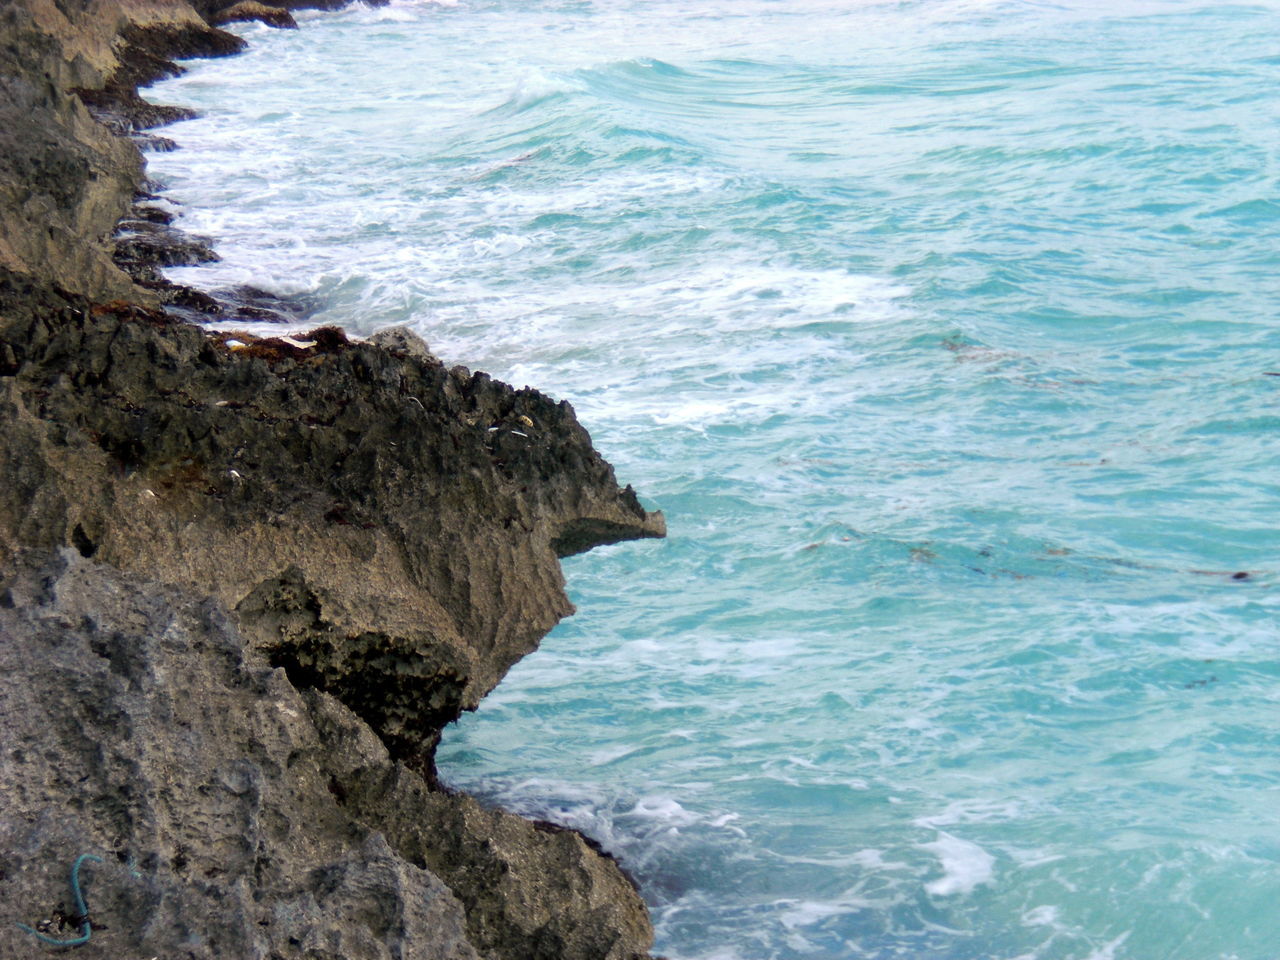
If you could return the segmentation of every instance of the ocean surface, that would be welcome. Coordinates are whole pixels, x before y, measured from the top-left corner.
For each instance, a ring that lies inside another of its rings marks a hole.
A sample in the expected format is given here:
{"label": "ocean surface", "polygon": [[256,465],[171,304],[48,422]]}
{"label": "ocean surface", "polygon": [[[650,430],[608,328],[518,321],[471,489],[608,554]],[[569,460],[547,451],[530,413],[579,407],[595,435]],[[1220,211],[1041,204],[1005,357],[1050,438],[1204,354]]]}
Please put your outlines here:
{"label": "ocean surface", "polygon": [[459,0],[305,15],[299,32],[237,27],[253,44],[242,58],[200,62],[150,95],[206,114],[166,130],[184,149],[149,158],[191,231],[215,236],[223,262],[170,274],[206,287],[243,282],[312,299],[322,321],[365,335],[391,323],[412,323],[439,356],[571,401],[603,454],[670,523],[669,539],[603,548],[564,563],[578,615],[564,622],[442,746],[445,779],[512,808],[584,829],[623,859],[654,909],[659,952],[675,960],[970,958],[974,960],[1275,960],[1280,941],[1280,4],[1075,0]]}

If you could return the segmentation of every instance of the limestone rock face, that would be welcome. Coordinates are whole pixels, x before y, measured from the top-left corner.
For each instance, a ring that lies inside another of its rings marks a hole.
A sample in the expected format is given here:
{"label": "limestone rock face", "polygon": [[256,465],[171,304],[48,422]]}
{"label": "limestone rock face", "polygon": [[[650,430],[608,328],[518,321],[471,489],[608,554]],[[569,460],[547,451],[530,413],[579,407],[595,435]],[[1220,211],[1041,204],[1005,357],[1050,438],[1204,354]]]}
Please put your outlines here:
{"label": "limestone rock face", "polygon": [[[166,285],[157,265],[214,256],[199,240],[164,231],[165,217],[137,200],[147,189],[137,143],[164,144],[143,129],[187,113],[142,101],[136,86],[179,70],[169,57],[234,53],[243,43],[204,20],[228,4],[213,0],[10,0],[0,5],[0,904],[0,959],[36,956],[44,947],[15,924],[42,925],[59,940],[80,932],[66,871],[80,853],[100,857],[82,870],[94,932],[77,956],[338,960],[637,960],[653,943],[645,905],[615,861],[575,833],[483,807],[436,784],[433,757],[442,727],[481,699],[571,609],[557,560],[599,544],[664,534],[662,514],[646,512],[597,453],[568,405],[458,367],[447,369],[404,329],[356,343],[330,327],[283,339],[207,333],[157,306],[216,314],[221,303],[204,292]],[[236,310],[278,318],[269,294],[248,290]]]}
{"label": "limestone rock face", "polygon": [[[155,312],[26,289],[0,304],[0,790],[6,801],[0,821],[0,900],[34,911],[12,919],[34,924],[66,895],[65,868],[78,853],[105,851],[117,859],[91,868],[105,957],[126,949],[181,956],[540,958],[628,960],[645,955],[653,936],[642,900],[616,865],[576,834],[481,807],[434,786],[431,753],[443,725],[474,704],[568,607],[556,556],[608,539],[659,535],[662,523],[616,484],[567,406],[438,364],[421,345],[395,352],[320,329],[306,347],[265,339],[239,349]],[[0,957],[30,955],[15,927],[0,934]]]}
{"label": "limestone rock face", "polygon": [[141,177],[142,165],[136,148],[96,123],[83,103],[67,91],[76,84],[102,82],[101,69],[110,45],[99,41],[92,29],[79,45],[62,47],[48,30],[73,31],[72,24],[51,1],[46,3],[7,3],[0,7],[0,155],[0,266],[14,272],[36,274],[65,288],[108,298],[129,295],[133,285],[113,264],[102,244],[121,216]]}
{"label": "limestone rock face", "polygon": [[[112,261],[106,241],[142,186],[143,163],[136,145],[115,133],[188,115],[188,111],[144,104],[134,87],[181,71],[165,57],[234,53],[244,46],[238,38],[209,26],[187,3],[173,0],[9,0],[0,9],[0,267],[97,299],[129,298],[149,304],[155,297],[134,286]],[[95,120],[94,114],[114,105],[115,132]]]}
{"label": "limestone rock face", "polygon": [[[330,695],[301,691],[246,646],[227,610],[199,595],[129,575],[66,550],[20,561],[0,585],[0,698],[4,756],[0,766],[0,897],[7,922],[0,924],[0,958],[28,958],[41,949],[16,923],[36,926],[70,904],[67,868],[83,852],[104,858],[82,867],[82,886],[95,930],[77,957],[330,958],[469,960],[483,957],[594,957],[627,960],[646,945],[643,905],[620,873],[572,833],[545,833],[517,816],[479,809],[469,798],[429,791],[420,777],[393,761],[369,728]],[[486,897],[518,905],[511,910],[467,908],[440,878],[448,870],[477,871],[495,880]],[[463,867],[472,848],[484,849],[475,866]],[[79,931],[55,929],[49,934],[65,940]]]}
{"label": "limestone rock face", "polygon": [[571,608],[556,558],[600,543],[663,534],[661,515],[648,515],[594,450],[568,405],[417,355],[349,341],[335,329],[316,331],[304,349],[276,339],[240,346],[150,311],[67,300],[58,313],[0,322],[0,353],[11,358],[11,375],[0,378],[0,513],[0,547],[68,545],[120,569],[202,590],[237,612],[254,645],[301,684],[332,691],[373,726],[398,756],[428,765],[440,728],[474,705]]}
{"label": "limestone rock face", "polygon": [[[0,889],[8,923],[0,924],[0,957],[31,957],[39,947],[13,921],[36,925],[69,899],[66,868],[83,852],[105,858],[83,868],[83,885],[93,923],[105,925],[76,956],[293,957],[424,957],[472,960],[462,906],[434,875],[394,854],[381,834],[345,814],[334,797],[339,785],[327,764],[333,753],[317,732],[308,699],[245,647],[226,611],[204,598],[120,573],[67,551],[11,572],[0,589],[0,687],[5,739],[0,784],[6,807],[0,822]],[[385,752],[372,736],[352,745],[343,760],[353,766],[389,766]]]}

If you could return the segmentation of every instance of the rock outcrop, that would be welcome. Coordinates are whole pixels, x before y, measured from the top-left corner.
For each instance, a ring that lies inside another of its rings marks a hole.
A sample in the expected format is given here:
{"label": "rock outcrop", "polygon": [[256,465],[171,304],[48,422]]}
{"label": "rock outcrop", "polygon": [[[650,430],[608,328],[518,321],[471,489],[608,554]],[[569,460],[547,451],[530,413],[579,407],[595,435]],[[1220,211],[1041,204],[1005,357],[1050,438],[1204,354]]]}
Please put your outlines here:
{"label": "rock outcrop", "polygon": [[[102,927],[76,955],[88,957],[433,957],[474,960],[462,905],[435,875],[393,851],[383,834],[346,813],[338,800],[351,769],[375,773],[393,768],[381,743],[338,702],[322,693],[300,691],[246,647],[226,609],[199,595],[135,577],[67,550],[10,570],[0,601],[0,690],[5,737],[0,783],[6,806],[0,821],[0,872],[6,915],[0,929],[0,956],[36,956],[40,946],[15,921],[35,925],[66,912],[68,865],[88,851],[104,859],[84,867],[83,883],[92,923]],[[346,735],[341,750],[334,749],[334,730]]]}
{"label": "rock outcrop", "polygon": [[257,21],[273,27],[289,29],[296,29],[298,24],[290,12],[282,7],[260,3],[255,0],[241,0],[217,12],[210,17],[210,22],[215,25],[222,25],[235,22]]}
{"label": "rock outcrop", "polygon": [[571,609],[557,559],[597,545],[665,532],[598,456],[569,406],[436,360],[417,337],[401,329],[358,343],[330,327],[285,340],[210,333],[160,309],[165,304],[218,312],[207,294],[173,288],[153,268],[170,254],[134,204],[147,187],[136,142],[143,128],[181,113],[143,103],[135,85],[176,70],[167,55],[233,53],[241,42],[205,22],[222,4],[194,8],[179,0],[16,0],[0,10],[0,671],[0,958],[33,956],[38,942],[15,924],[51,920],[49,937],[76,935],[65,871],[82,852],[105,858],[83,869],[94,932],[82,956],[627,960],[645,955],[653,937],[641,898],[615,862],[577,834],[489,809],[437,785],[432,757],[443,726],[477,703]]}
{"label": "rock outcrop", "polygon": [[112,233],[145,187],[142,157],[131,137],[150,127],[192,115],[186,108],[148,104],[136,93],[136,87],[182,71],[169,57],[226,55],[240,51],[245,44],[237,36],[211,27],[183,0],[9,0],[0,11],[0,267],[100,301],[123,298],[148,305],[159,302],[158,293],[137,286],[113,261]]}
{"label": "rock outcrop", "polygon": [[629,960],[651,935],[636,894],[613,864],[569,831],[550,831],[502,811],[482,810],[469,798],[435,791],[391,755],[369,727],[335,697],[314,689],[300,689],[251,648],[224,607],[201,594],[130,575],[65,548],[10,568],[0,599],[0,698],[5,735],[0,781],[6,808],[0,819],[0,881],[7,922],[0,926],[0,957],[31,957],[40,949],[32,935],[15,926],[55,919],[51,936],[70,938],[55,923],[67,910],[67,867],[83,852],[104,858],[84,868],[84,887],[92,923],[100,926],[77,956],[199,958],[439,958],[518,957]]}

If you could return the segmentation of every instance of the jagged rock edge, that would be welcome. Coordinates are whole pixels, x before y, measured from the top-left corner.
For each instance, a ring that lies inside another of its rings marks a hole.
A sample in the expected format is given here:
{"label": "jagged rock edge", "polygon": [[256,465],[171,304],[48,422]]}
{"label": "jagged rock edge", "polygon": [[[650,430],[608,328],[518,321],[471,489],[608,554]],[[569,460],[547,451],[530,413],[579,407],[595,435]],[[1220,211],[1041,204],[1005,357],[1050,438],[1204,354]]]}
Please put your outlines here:
{"label": "jagged rock edge", "polygon": [[[58,284],[45,282],[39,277],[25,291],[19,290],[19,302],[23,292],[29,295],[28,304],[36,314],[46,307],[56,314],[61,314],[60,319],[66,321],[102,321],[115,327],[111,332],[113,339],[121,336],[128,337],[129,324],[137,325],[133,332],[140,326],[156,336],[150,340],[151,346],[163,348],[167,337],[172,334],[180,340],[184,335],[173,334],[173,329],[164,317],[146,309],[156,300],[134,287],[128,289],[127,300],[142,306],[134,306],[124,301],[109,303],[94,302],[93,293],[99,294],[112,288],[118,293],[121,288],[119,283],[102,282],[91,279],[88,283],[91,295],[81,300],[76,293],[62,290]],[[610,516],[579,516],[550,525],[555,529],[544,531],[545,546],[553,556],[567,556],[582,549],[589,549],[591,545],[638,536],[662,535],[662,522],[659,515],[646,515],[636,502],[634,496],[627,487],[625,492],[617,492],[618,500],[622,507],[622,516],[632,515],[621,521],[616,511]],[[58,544],[70,544],[82,558],[92,557],[95,564],[106,563],[111,568],[117,567],[121,570],[137,570],[136,557],[115,556],[115,564],[111,563],[111,548],[102,553],[102,540],[106,531],[106,540],[110,540],[109,530],[93,530],[91,536],[92,519],[87,525],[83,518],[74,518],[74,522],[67,522],[50,538],[50,530],[45,530],[43,535],[35,536],[37,548],[55,549]],[[4,339],[0,344],[0,376],[17,376],[31,358],[19,356],[26,344],[14,339]],[[283,364],[302,365],[313,357],[292,357],[282,343],[267,341],[257,356],[245,357],[245,361],[259,361],[274,371],[274,367]],[[506,456],[519,457],[521,447],[503,449],[503,443],[509,448],[514,433],[521,433],[510,428],[503,429],[502,416],[506,416],[514,410],[517,404],[506,404],[499,402],[497,407],[508,406],[493,426],[484,426],[485,432],[496,431],[492,444],[486,444],[491,450],[496,444],[498,456],[495,462]],[[41,556],[41,549],[31,552],[31,544],[25,543],[20,536],[13,536],[13,558],[23,553],[23,559],[14,559],[12,564],[6,563],[5,579],[14,582],[21,579],[24,571],[29,572],[33,557]],[[421,780],[413,781],[414,774],[402,765],[392,765],[392,773],[401,780],[408,777],[408,790],[416,796],[444,797],[441,791],[431,791],[429,783]],[[129,132],[137,133],[138,129],[150,124],[150,120],[169,118],[173,119],[183,115],[179,110],[148,114],[145,108],[132,108],[142,111],[141,116],[134,116],[128,121]],[[521,956],[528,944],[517,942],[485,942],[486,951],[494,951],[493,956]],[[119,86],[109,101],[105,97],[94,104],[99,111],[114,109],[119,113],[121,104],[129,105],[132,101],[126,96],[119,96]],[[553,946],[551,942],[532,949],[529,955],[543,955],[545,950],[553,948],[558,956],[570,956],[576,953],[562,942],[558,942]],[[10,294],[14,288],[23,286],[22,274],[5,269],[4,284]],[[476,374],[466,381],[484,393],[491,382],[482,374]],[[14,298],[9,297],[10,314],[6,318],[5,334],[12,334],[14,329],[13,316],[18,315],[13,312]],[[164,35],[165,29],[148,29],[145,33],[148,42],[155,41],[155,37]],[[149,580],[155,589],[164,589],[173,579]],[[212,600],[220,609],[227,607],[227,595]],[[412,361],[427,369],[432,365],[421,357],[413,357]],[[504,817],[496,812],[480,812],[471,815],[479,818],[481,814]],[[188,39],[191,34],[185,26],[179,33]],[[137,47],[137,32],[132,37],[126,39]],[[459,708],[474,707],[474,703],[468,704],[460,700]],[[256,645],[251,641],[247,654],[252,655]],[[589,438],[585,438],[585,432],[577,427],[589,448]],[[68,426],[55,420],[50,422],[56,426]],[[270,649],[270,643],[259,646],[263,650]],[[568,419],[572,420],[572,410],[567,410]],[[99,525],[106,524],[105,518],[99,518]],[[558,615],[568,612],[567,601],[566,606]],[[480,691],[475,697],[477,702],[484,691]],[[612,470],[608,470],[608,479],[612,481]],[[189,588],[190,584],[179,584],[180,588]],[[150,63],[150,69],[157,69],[156,63]],[[516,416],[527,417],[527,413],[516,413]],[[632,512],[632,507],[639,510],[639,516]],[[397,359],[403,361],[408,358],[400,355]],[[76,424],[77,428],[83,429],[85,424]],[[119,463],[115,465],[128,467],[127,463]],[[429,764],[423,767],[426,771],[430,772]],[[507,388],[507,394],[517,394]],[[497,682],[497,677],[492,677],[492,682]],[[562,411],[568,404],[561,404]],[[92,92],[87,99],[93,100]],[[265,357],[263,351],[272,355]],[[596,455],[595,460],[603,464]],[[148,487],[147,492],[155,495]],[[506,467],[506,460],[501,464]],[[504,672],[504,667],[497,672]],[[414,781],[420,786],[413,786]],[[147,340],[144,334],[141,339]],[[246,620],[242,612],[242,620]],[[141,175],[141,165],[138,171]]]}

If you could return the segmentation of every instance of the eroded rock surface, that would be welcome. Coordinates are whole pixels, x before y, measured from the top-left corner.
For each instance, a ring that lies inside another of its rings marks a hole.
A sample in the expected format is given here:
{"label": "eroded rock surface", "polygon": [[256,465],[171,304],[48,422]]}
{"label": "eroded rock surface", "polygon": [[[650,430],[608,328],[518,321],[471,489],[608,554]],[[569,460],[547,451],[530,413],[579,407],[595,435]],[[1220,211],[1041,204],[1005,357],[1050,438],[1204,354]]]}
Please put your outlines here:
{"label": "eroded rock surface", "polygon": [[[434,875],[393,852],[382,834],[345,813],[334,796],[341,792],[341,774],[328,766],[335,753],[317,731],[313,710],[329,725],[358,723],[341,705],[321,695],[306,696],[247,648],[226,610],[205,598],[94,563],[71,549],[13,569],[0,588],[0,699],[5,740],[0,777],[6,808],[0,820],[0,897],[6,916],[0,927],[0,956],[31,957],[40,947],[15,921],[34,926],[68,901],[67,868],[83,852],[105,858],[82,869],[92,922],[106,926],[76,953],[83,957],[425,957],[473,960],[477,955],[466,939],[463,906]],[[391,768],[384,748],[367,732],[344,743],[343,764],[356,770]]]}
{"label": "eroded rock surface", "polygon": [[[70,904],[67,868],[83,852],[105,859],[82,869],[85,896],[96,931],[77,957],[250,958],[406,958],[470,960],[479,957],[633,958],[647,935],[642,904],[621,873],[570,832],[547,832],[513,815],[480,809],[470,798],[429,790],[420,776],[393,760],[373,731],[338,700],[319,691],[301,691],[248,645],[223,606],[196,593],[131,575],[68,550],[27,555],[0,582],[0,721],[5,729],[0,784],[6,807],[0,819],[0,957],[31,957],[42,948],[17,923],[34,926]],[[488,898],[487,909],[466,908],[466,896]]]}
{"label": "eroded rock surface", "polygon": [[367,720],[399,755],[426,768],[440,728],[478,700],[571,609],[556,558],[606,542],[662,534],[661,518],[648,515],[594,450],[568,405],[408,351],[349,341],[335,328],[314,332],[305,348],[274,339],[243,345],[137,307],[47,300],[44,311],[25,319],[0,319],[0,350],[11,370],[0,382],[0,410],[9,428],[0,432],[0,547],[71,545],[102,563],[204,591],[236,611],[255,645],[302,684],[332,691]]}
{"label": "eroded rock surface", "polygon": [[[242,42],[205,22],[227,3],[172,0],[13,0],[0,8],[0,904],[0,957],[30,957],[43,948],[14,924],[66,917],[68,865],[82,852],[106,858],[84,869],[95,934],[78,956],[628,960],[645,955],[653,937],[641,898],[616,864],[575,833],[525,821],[437,787],[432,757],[442,726],[473,707],[570,607],[557,559],[606,542],[663,535],[662,515],[647,513],[596,453],[569,406],[438,361],[413,334],[395,330],[358,344],[332,328],[278,340],[206,332],[159,310],[161,302],[216,315],[224,301],[165,282],[156,269],[168,257],[203,258],[208,248],[167,230],[170,215],[150,203],[138,146],[142,129],[184,114],[141,101],[135,86],[179,69],[169,56],[232,54]],[[256,291],[244,309],[277,313]]]}
{"label": "eroded rock surface", "polygon": [[143,185],[142,160],[135,144],[124,133],[191,115],[185,108],[152,105],[139,98],[135,87],[181,71],[171,57],[230,54],[244,48],[241,39],[209,26],[193,8],[178,0],[10,0],[0,6],[0,266],[97,299],[125,298],[152,303],[156,295],[138,288],[113,262],[107,240]]}

